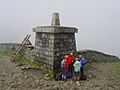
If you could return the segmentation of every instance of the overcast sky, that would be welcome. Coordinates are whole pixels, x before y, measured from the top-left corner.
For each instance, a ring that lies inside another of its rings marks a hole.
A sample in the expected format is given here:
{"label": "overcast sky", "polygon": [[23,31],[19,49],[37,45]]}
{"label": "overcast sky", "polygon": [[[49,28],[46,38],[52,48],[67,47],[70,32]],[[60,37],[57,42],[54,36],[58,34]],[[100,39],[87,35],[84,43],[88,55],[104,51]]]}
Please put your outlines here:
{"label": "overcast sky", "polygon": [[31,40],[33,44],[34,42],[35,33],[32,32],[32,28],[37,26],[46,25],[50,25],[51,23],[51,19],[53,11],[54,12],[59,12],[60,14],[61,25],[66,26],[72,26],[76,27],[80,30],[79,31],[76,35],[77,46],[77,50],[84,49],[92,49],[104,52],[104,53],[116,55],[120,57],[120,7],[120,0],[0,0],[0,43],[4,42],[4,43],[8,42],[12,42],[12,43],[16,42],[20,43],[25,36],[25,35],[30,34],[32,35]]}

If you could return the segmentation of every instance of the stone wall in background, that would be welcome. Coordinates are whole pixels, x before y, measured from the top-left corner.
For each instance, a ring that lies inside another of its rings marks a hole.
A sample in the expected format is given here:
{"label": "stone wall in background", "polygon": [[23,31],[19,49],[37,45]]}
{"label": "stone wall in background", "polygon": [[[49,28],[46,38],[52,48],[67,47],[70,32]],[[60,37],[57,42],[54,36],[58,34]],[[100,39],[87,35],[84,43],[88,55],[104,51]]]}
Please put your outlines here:
{"label": "stone wall in background", "polygon": [[[93,50],[81,50],[76,53],[78,54],[82,54],[86,56],[87,60],[92,61],[115,61],[120,60],[117,56],[116,56],[105,54],[104,53]],[[39,54],[37,53],[41,50],[35,49],[27,48],[23,50],[21,54],[24,56],[28,59],[33,61],[35,60],[45,63],[43,62],[47,61],[49,60],[45,60],[48,58],[42,59],[45,61],[42,61],[39,57],[40,54],[41,56],[40,52]],[[18,45],[21,45],[17,43],[0,43],[0,53],[9,53],[13,52]],[[60,44],[55,41],[55,43],[54,41],[55,45],[59,44],[58,47]],[[57,56],[57,52],[56,55],[54,56]],[[56,45],[55,47],[57,47]]]}
{"label": "stone wall in background", "polygon": [[36,50],[35,49],[27,48],[25,49],[24,49],[23,53],[22,53],[24,57],[33,62],[34,61],[36,60]]}
{"label": "stone wall in background", "polygon": [[[9,53],[11,53],[15,51],[15,49],[21,44],[15,43],[0,43],[0,53],[4,54]],[[30,48],[32,47],[28,48],[24,48],[20,53],[20,55],[21,55],[28,59],[29,60],[33,61],[37,59],[35,58],[36,54],[36,50],[34,49],[32,48],[34,47]]]}
{"label": "stone wall in background", "polygon": [[0,53],[10,53],[14,51],[15,49],[19,44],[17,43],[0,43]]}
{"label": "stone wall in background", "polygon": [[78,53],[86,56],[87,60],[91,62],[94,61],[115,61],[120,60],[119,57],[111,55],[105,54],[104,53],[93,50],[82,50],[78,51]]}

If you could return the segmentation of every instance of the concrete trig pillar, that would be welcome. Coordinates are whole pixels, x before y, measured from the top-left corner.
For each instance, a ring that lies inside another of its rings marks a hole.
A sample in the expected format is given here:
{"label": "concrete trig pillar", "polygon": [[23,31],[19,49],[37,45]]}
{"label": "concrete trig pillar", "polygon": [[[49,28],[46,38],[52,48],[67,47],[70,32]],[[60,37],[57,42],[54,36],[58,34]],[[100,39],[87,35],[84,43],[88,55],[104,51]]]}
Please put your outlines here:
{"label": "concrete trig pillar", "polygon": [[59,13],[53,13],[52,18],[51,26],[60,26],[60,24]]}
{"label": "concrete trig pillar", "polygon": [[33,28],[33,32],[36,32],[35,43],[35,48],[37,52],[36,56],[36,60],[40,61],[38,62],[46,63],[50,65],[51,65],[51,70],[52,68],[54,72],[56,72],[57,68],[60,68],[60,63],[65,54],[70,54],[72,52],[76,52],[76,48],[75,33],[79,32],[78,31],[78,29],[74,27],[70,27],[60,26],[59,13],[53,13],[52,19],[51,26],[39,26],[35,28]]}

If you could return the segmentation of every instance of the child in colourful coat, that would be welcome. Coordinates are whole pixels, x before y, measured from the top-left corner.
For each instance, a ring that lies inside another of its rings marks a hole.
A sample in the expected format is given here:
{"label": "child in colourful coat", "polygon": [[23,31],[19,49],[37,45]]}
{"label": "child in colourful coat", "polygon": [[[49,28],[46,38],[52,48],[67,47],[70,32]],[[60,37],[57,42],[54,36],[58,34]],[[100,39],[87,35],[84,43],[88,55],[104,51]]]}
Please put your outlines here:
{"label": "child in colourful coat", "polygon": [[85,75],[84,74],[84,66],[86,63],[87,62],[85,57],[82,55],[80,57],[81,68],[80,66],[81,76]]}
{"label": "child in colourful coat", "polygon": [[61,61],[61,65],[63,74],[63,78],[64,80],[67,79],[68,70],[69,66],[65,55],[65,58]]}
{"label": "child in colourful coat", "polygon": [[75,61],[74,65],[73,63],[74,70],[75,80],[79,80],[80,72],[80,70],[81,64],[78,58],[76,58]]}

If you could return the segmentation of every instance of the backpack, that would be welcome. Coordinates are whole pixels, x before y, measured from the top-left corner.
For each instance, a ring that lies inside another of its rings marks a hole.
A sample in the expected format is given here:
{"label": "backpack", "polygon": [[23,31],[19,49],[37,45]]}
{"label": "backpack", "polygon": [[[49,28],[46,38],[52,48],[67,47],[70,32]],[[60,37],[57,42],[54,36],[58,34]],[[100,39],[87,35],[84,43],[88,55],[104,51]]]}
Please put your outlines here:
{"label": "backpack", "polygon": [[86,60],[83,56],[80,61],[82,65],[85,65],[86,64]]}
{"label": "backpack", "polygon": [[57,81],[62,80],[62,73],[60,71],[60,73],[56,75],[55,80]]}
{"label": "backpack", "polygon": [[80,80],[87,80],[87,75],[81,75],[80,78]]}

